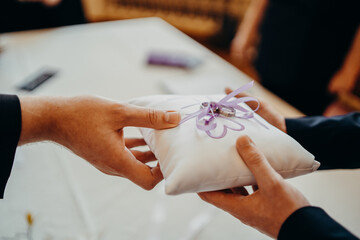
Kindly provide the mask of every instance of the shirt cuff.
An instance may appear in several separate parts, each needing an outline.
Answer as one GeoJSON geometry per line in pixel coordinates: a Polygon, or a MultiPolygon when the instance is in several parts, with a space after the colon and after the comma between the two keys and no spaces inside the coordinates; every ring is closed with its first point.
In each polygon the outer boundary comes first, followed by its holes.
{"type": "Polygon", "coordinates": [[[0,198],[3,198],[5,187],[11,172],[12,167],[16,150],[20,136],[21,130],[21,109],[20,102],[18,97],[14,95],[4,95],[0,94],[0,198]]]}
{"type": "Polygon", "coordinates": [[[328,240],[337,239],[358,240],[358,238],[356,237],[329,216],[323,209],[317,207],[307,206],[309,207],[304,207],[297,210],[288,217],[283,224],[281,228],[279,233],[278,240],[293,240],[316,239],[330,239],[328,240]]]}

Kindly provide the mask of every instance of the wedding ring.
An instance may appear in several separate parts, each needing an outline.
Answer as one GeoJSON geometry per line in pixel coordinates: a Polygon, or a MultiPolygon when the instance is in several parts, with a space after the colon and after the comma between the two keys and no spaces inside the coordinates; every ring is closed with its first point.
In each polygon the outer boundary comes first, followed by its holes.
{"type": "Polygon", "coordinates": [[[219,106],[219,104],[215,102],[203,102],[202,104],[201,102],[200,108],[203,109],[209,107],[209,103],[211,108],[209,111],[209,113],[220,114],[226,117],[234,117],[236,114],[236,110],[232,107],[225,106],[223,105],[219,106]]]}
{"type": "Polygon", "coordinates": [[[236,113],[236,110],[234,108],[225,106],[222,106],[220,109],[220,114],[226,117],[234,117],[236,113]]]}

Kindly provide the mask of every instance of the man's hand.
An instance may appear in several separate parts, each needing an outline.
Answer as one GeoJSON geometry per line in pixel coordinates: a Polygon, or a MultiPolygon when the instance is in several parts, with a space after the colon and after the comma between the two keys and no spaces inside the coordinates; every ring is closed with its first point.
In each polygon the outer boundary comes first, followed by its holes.
{"type": "Polygon", "coordinates": [[[286,182],[270,165],[263,154],[257,148],[249,137],[243,136],[238,139],[236,146],[238,152],[255,177],[258,185],[254,188],[254,193],[249,195],[245,188],[236,188],[229,191],[221,191],[198,193],[203,200],[220,208],[237,218],[244,223],[257,229],[261,232],[271,237],[276,238],[284,221],[296,210],[309,205],[307,199],[295,188],[286,182]]]}
{"type": "Polygon", "coordinates": [[[107,174],[123,177],[128,179],[145,189],[150,190],[159,182],[163,179],[159,166],[152,168],[144,163],[156,160],[152,152],[143,152],[132,150],[131,148],[146,144],[143,139],[124,139],[123,127],[131,126],[161,129],[169,128],[177,126],[181,118],[179,113],[170,111],[168,112],[143,108],[127,104],[122,104],[100,98],[88,96],[81,97],[68,98],[52,97],[20,97],[22,116],[22,128],[19,145],[31,142],[48,140],[56,142],[68,148],[79,156],[85,159],[98,169],[107,174]]]}
{"type": "MultiPolygon", "coordinates": [[[[285,118],[271,106],[264,101],[258,98],[257,99],[259,100],[260,104],[259,108],[256,113],[258,114],[268,122],[280,130],[286,133],[286,127],[285,118]]],[[[245,103],[251,108],[254,109],[257,107],[257,103],[253,102],[247,102],[249,103],[245,103]]],[[[245,93],[241,93],[235,96],[236,97],[238,98],[243,97],[247,97],[252,95],[250,95],[245,93]]],[[[230,94],[233,90],[229,88],[225,89],[226,94],[230,94]]]]}

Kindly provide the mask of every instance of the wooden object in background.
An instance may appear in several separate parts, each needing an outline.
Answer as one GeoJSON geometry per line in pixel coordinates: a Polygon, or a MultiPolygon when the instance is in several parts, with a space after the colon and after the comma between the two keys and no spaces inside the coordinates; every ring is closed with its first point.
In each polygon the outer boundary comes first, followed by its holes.
{"type": "Polygon", "coordinates": [[[191,36],[197,38],[207,38],[215,35],[223,30],[224,16],[238,20],[242,18],[249,4],[250,0],[82,0],[86,17],[91,22],[126,19],[149,17],[159,17],[191,36]]]}

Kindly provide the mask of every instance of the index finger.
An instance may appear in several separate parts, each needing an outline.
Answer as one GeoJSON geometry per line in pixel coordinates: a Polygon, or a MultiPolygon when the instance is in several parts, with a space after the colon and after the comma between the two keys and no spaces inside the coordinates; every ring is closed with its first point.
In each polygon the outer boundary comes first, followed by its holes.
{"type": "Polygon", "coordinates": [[[237,208],[242,206],[239,202],[239,201],[246,197],[240,194],[226,193],[222,191],[212,191],[210,192],[204,192],[198,193],[199,197],[203,200],[215,206],[224,210],[225,211],[230,211],[234,209],[235,207],[237,208]]]}

